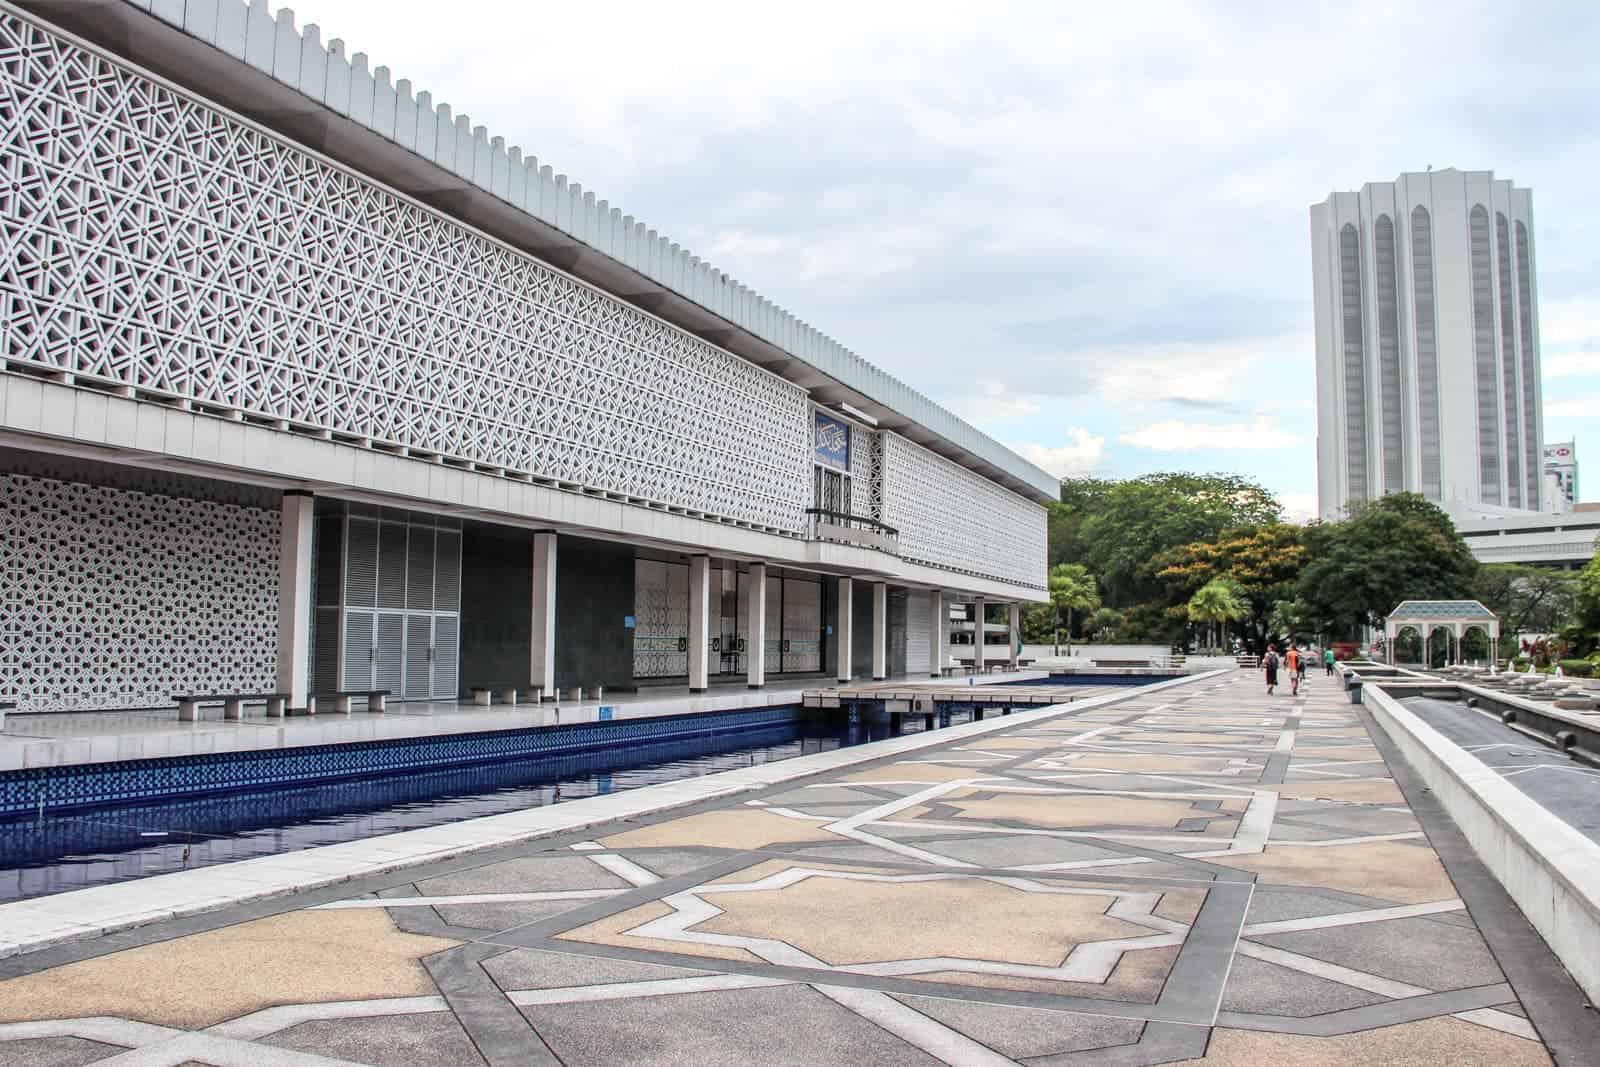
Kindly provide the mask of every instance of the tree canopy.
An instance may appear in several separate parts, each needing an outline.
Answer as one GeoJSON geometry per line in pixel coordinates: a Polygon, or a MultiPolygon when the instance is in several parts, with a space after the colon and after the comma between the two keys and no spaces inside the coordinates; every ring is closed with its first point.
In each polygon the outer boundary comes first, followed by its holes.
{"type": "Polygon", "coordinates": [[[1373,625],[1404,599],[1470,599],[1479,566],[1446,513],[1417,494],[1397,492],[1368,503],[1355,505],[1348,520],[1310,525],[1303,530],[1309,558],[1296,583],[1297,597],[1319,630],[1348,634],[1355,625],[1373,625]]]}

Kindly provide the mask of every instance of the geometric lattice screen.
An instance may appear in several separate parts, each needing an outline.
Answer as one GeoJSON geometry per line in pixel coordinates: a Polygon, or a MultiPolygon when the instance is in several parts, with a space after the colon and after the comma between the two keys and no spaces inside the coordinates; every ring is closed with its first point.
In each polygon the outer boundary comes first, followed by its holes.
{"type": "Polygon", "coordinates": [[[902,558],[1036,588],[1042,587],[1047,567],[1047,510],[893,433],[881,432],[883,452],[883,522],[898,530],[899,553],[902,558]]]}
{"type": "Polygon", "coordinates": [[[264,692],[275,688],[280,520],[277,510],[144,493],[12,473],[0,475],[0,700],[18,701],[18,711],[64,711],[165,705],[173,692],[264,692]]]}
{"type": "Polygon", "coordinates": [[[802,533],[810,494],[810,414],[804,390],[487,237],[17,16],[0,11],[0,326],[5,340],[0,358],[687,510],[793,533],[802,533]]]}

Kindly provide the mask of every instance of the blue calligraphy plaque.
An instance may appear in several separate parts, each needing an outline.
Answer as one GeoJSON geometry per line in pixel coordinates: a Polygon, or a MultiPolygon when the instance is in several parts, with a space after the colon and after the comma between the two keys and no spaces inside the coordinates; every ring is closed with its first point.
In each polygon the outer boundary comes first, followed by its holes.
{"type": "Polygon", "coordinates": [[[841,471],[848,471],[850,462],[850,430],[847,424],[818,410],[814,414],[814,454],[816,463],[841,471]]]}

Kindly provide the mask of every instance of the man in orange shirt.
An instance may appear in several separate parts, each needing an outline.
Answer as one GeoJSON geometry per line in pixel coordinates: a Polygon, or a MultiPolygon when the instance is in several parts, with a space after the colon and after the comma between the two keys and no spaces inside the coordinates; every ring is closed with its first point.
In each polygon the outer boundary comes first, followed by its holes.
{"type": "Polygon", "coordinates": [[[1292,643],[1288,648],[1286,655],[1286,665],[1290,677],[1292,689],[1292,695],[1298,695],[1298,690],[1301,678],[1300,665],[1301,653],[1292,643]]]}

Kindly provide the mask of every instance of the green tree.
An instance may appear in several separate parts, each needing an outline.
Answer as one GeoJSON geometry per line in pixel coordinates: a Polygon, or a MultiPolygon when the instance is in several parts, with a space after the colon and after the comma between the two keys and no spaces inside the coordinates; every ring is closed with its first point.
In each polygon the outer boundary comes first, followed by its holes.
{"type": "Polygon", "coordinates": [[[1600,646],[1600,555],[1596,555],[1578,574],[1575,603],[1575,620],[1568,633],[1573,656],[1592,655],[1600,646]]]}
{"type": "Polygon", "coordinates": [[[1100,606],[1101,602],[1094,578],[1082,564],[1062,563],[1052,567],[1048,579],[1048,590],[1055,613],[1055,654],[1059,656],[1060,634],[1060,612],[1066,610],[1068,637],[1068,654],[1071,654],[1070,642],[1074,610],[1091,611],[1100,606]]]}
{"type": "Polygon", "coordinates": [[[1218,644],[1225,647],[1227,623],[1244,618],[1248,610],[1245,597],[1234,582],[1226,578],[1215,578],[1195,592],[1187,604],[1187,615],[1193,621],[1215,625],[1220,624],[1221,634],[1218,644]]]}
{"type": "Polygon", "coordinates": [[[1579,575],[1549,568],[1512,564],[1489,564],[1481,566],[1473,584],[1473,595],[1501,619],[1502,653],[1515,649],[1516,635],[1520,632],[1557,633],[1574,621],[1579,587],[1579,575]]]}
{"type": "Polygon", "coordinates": [[[1270,633],[1279,628],[1270,619],[1277,603],[1292,600],[1296,581],[1308,558],[1302,528],[1291,524],[1273,522],[1225,531],[1214,539],[1193,542],[1167,551],[1155,559],[1156,576],[1168,584],[1168,602],[1175,606],[1185,605],[1197,589],[1218,578],[1230,579],[1244,598],[1248,609],[1240,631],[1247,646],[1258,652],[1264,652],[1270,633]]]}
{"type": "Polygon", "coordinates": [[[1303,529],[1309,560],[1295,584],[1297,598],[1306,605],[1309,621],[1318,631],[1347,635],[1360,626],[1373,625],[1404,599],[1470,599],[1478,565],[1446,513],[1416,493],[1397,493],[1353,507],[1351,516],[1344,521],[1309,525],[1303,529]]]}
{"type": "Polygon", "coordinates": [[[1122,613],[1113,608],[1102,606],[1094,611],[1086,622],[1086,629],[1098,640],[1108,640],[1114,636],[1123,623],[1123,617],[1122,613]]]}

